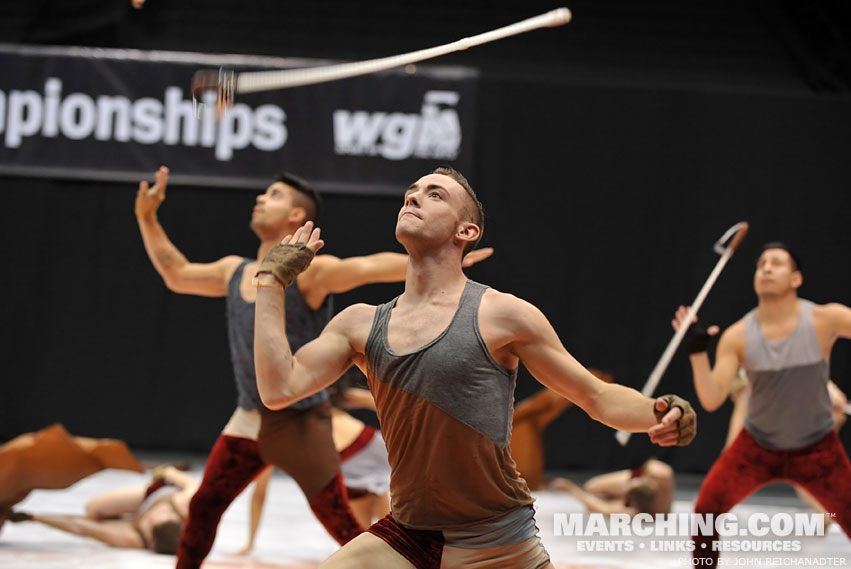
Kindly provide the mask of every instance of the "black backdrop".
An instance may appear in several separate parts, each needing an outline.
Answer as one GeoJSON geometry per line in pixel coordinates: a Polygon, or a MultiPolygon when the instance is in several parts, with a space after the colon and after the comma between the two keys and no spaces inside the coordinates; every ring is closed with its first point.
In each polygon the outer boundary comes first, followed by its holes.
{"type": "MultiPolygon", "coordinates": [[[[752,231],[713,289],[701,313],[702,320],[728,325],[755,304],[750,281],[759,244],[778,238],[795,244],[803,256],[805,283],[800,294],[817,302],[851,303],[851,233],[847,229],[851,172],[851,100],[847,96],[849,52],[843,32],[826,37],[817,33],[823,25],[849,22],[841,3],[825,2],[818,14],[801,14],[784,2],[697,2],[688,11],[678,2],[650,2],[640,14],[625,1],[573,4],[575,20],[560,38],[549,30],[446,59],[482,67],[473,183],[486,207],[487,227],[483,244],[498,249],[494,258],[468,271],[471,277],[534,302],[547,314],[569,350],[586,365],[611,370],[619,381],[639,388],[672,335],[669,320],[676,305],[692,300],[717,260],[710,246],[725,228],[742,219],[750,222],[752,231]]],[[[0,342],[0,441],[59,420],[74,434],[123,438],[136,448],[206,451],[231,412],[235,395],[230,376],[222,300],[184,297],[167,292],[144,253],[132,213],[133,185],[4,177],[0,181],[0,261],[3,267],[0,342]]],[[[105,16],[55,21],[48,1],[4,4],[4,41],[267,53],[358,58],[424,47],[487,29],[554,7],[544,3],[411,3],[405,14],[382,2],[351,3],[258,3],[254,13],[220,23],[231,2],[210,1],[190,20],[194,3],[150,0],[142,12],[109,9],[104,2],[64,2],[105,16]],[[310,43],[318,28],[336,31],[310,43]],[[253,24],[269,34],[247,32],[253,24]],[[186,17],[183,34],[174,23],[186,17]]],[[[547,468],[618,468],[651,452],[683,471],[705,472],[722,447],[730,404],[713,414],[700,413],[700,436],[690,448],[656,450],[639,435],[623,453],[610,432],[573,408],[547,431],[547,468]]],[[[231,253],[255,255],[257,244],[247,225],[254,195],[246,191],[173,187],[159,216],[172,239],[191,260],[209,261],[231,253]]],[[[323,224],[328,253],[344,256],[398,248],[392,234],[397,199],[329,195],[323,224]]],[[[696,402],[685,357],[676,356],[658,391],[677,391],[696,402]]],[[[354,301],[380,302],[401,291],[400,285],[375,285],[337,297],[338,309],[354,301]]],[[[851,391],[851,345],[841,340],[832,357],[833,379],[847,392],[851,391]]],[[[517,397],[535,392],[538,384],[523,372],[517,397]]]]}

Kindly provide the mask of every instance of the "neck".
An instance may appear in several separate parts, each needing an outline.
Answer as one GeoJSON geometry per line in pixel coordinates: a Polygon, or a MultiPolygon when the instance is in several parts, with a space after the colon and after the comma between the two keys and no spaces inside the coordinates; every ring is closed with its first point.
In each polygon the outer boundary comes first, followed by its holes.
{"type": "Polygon", "coordinates": [[[262,240],[259,246],[257,256],[257,261],[261,263],[268,253],[280,240],[269,239],[267,240],[262,240]]]}
{"type": "Polygon", "coordinates": [[[765,323],[776,322],[780,322],[796,315],[798,311],[798,296],[794,292],[779,296],[760,297],[757,309],[757,315],[760,321],[765,323]]]}
{"type": "Polygon", "coordinates": [[[279,234],[258,236],[261,240],[258,249],[257,258],[258,262],[262,262],[270,250],[282,240],[286,236],[294,233],[298,228],[298,226],[295,227],[287,228],[278,233],[279,234]]]}
{"type": "Polygon", "coordinates": [[[467,279],[463,272],[457,251],[451,250],[425,255],[409,252],[409,259],[406,276],[404,297],[407,302],[433,302],[452,294],[459,294],[463,289],[467,279]]]}

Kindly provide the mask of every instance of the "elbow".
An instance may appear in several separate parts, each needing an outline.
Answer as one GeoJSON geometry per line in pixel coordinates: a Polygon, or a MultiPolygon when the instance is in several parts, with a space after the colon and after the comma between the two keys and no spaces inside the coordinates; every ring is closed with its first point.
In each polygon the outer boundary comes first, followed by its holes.
{"type": "Polygon", "coordinates": [[[265,394],[261,392],[261,400],[265,407],[273,411],[277,411],[285,408],[295,402],[295,398],[289,396],[284,394],[265,394]]]}
{"type": "Polygon", "coordinates": [[[178,294],[184,294],[185,290],[181,286],[179,279],[169,275],[162,275],[163,281],[167,289],[172,292],[178,294]]]}
{"type": "Polygon", "coordinates": [[[270,389],[267,385],[282,385],[282,382],[275,383],[274,380],[267,382],[265,387],[260,384],[260,376],[258,373],[258,389],[263,405],[269,409],[275,411],[285,408],[297,400],[292,393],[287,392],[285,389],[270,389]]]}
{"type": "Polygon", "coordinates": [[[611,426],[604,413],[605,407],[597,397],[590,397],[579,401],[575,401],[576,404],[585,411],[588,416],[593,420],[611,426]]]}
{"type": "Polygon", "coordinates": [[[702,408],[707,412],[713,412],[720,408],[724,401],[725,397],[710,397],[705,395],[701,396],[698,392],[698,399],[702,408]]]}
{"type": "Polygon", "coordinates": [[[299,399],[290,390],[286,389],[286,383],[284,379],[264,372],[261,368],[257,368],[257,373],[256,377],[259,395],[264,406],[271,410],[276,411],[287,407],[299,399]]]}

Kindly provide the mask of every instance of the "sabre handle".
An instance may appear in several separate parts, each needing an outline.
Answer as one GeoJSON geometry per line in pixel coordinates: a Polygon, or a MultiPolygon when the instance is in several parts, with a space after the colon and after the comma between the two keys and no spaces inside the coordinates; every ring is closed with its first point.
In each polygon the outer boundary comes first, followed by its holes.
{"type": "Polygon", "coordinates": [[[717,254],[722,255],[726,254],[731,255],[733,254],[748,232],[749,226],[748,222],[742,221],[729,228],[716,243],[713,248],[717,254]],[[725,246],[723,245],[729,241],[729,245],[725,246]]]}

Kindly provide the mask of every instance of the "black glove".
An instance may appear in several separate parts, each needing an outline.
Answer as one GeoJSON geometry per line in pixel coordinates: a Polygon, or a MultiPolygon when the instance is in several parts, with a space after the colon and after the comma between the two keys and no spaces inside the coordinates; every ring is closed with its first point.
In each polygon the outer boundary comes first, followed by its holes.
{"type": "Polygon", "coordinates": [[[28,521],[32,521],[33,518],[31,514],[21,511],[14,511],[9,515],[8,520],[13,523],[18,523],[28,521]]]}
{"type": "Polygon", "coordinates": [[[689,326],[683,338],[681,345],[684,351],[690,355],[707,351],[708,344],[711,337],[703,326],[696,322],[689,326]]]}

